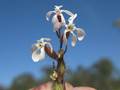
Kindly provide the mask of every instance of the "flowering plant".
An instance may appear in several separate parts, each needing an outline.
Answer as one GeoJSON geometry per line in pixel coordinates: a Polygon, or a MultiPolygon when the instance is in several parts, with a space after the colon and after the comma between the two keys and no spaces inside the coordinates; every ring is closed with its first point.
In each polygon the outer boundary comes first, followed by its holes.
{"type": "Polygon", "coordinates": [[[81,41],[84,39],[85,35],[85,33],[83,29],[81,28],[77,28],[74,23],[75,18],[76,20],[77,15],[76,13],[74,14],[71,12],[67,10],[63,10],[60,8],[64,7],[62,5],[58,6],[55,5],[55,7],[53,11],[49,11],[46,15],[46,20],[50,21],[49,20],[51,15],[54,14],[52,18],[52,20],[54,32],[56,32],[56,34],[59,40],[60,47],[58,52],[54,51],[51,41],[51,39],[49,38],[42,38],[39,40],[34,44],[33,43],[32,52],[32,58],[34,62],[37,62],[44,59],[45,58],[45,54],[46,54],[50,57],[54,59],[57,63],[57,65],[54,69],[52,75],[50,75],[51,80],[52,78],[53,84],[52,86],[53,90],[65,90],[65,85],[64,78],[65,70],[66,66],[65,68],[64,56],[67,50],[68,42],[69,37],[72,36],[72,40],[71,44],[74,48],[75,44],[76,46],[77,38],[80,42],[81,41]],[[70,16],[68,19],[69,20],[66,20],[63,14],[63,12],[70,16]],[[65,28],[64,32],[61,31],[61,29],[64,29],[65,28]],[[66,47],[64,48],[63,49],[63,44],[66,47]]]}

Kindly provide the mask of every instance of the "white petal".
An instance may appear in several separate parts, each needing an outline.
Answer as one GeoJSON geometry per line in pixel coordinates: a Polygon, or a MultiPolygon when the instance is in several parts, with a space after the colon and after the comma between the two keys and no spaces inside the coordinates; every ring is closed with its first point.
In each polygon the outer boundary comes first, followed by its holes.
{"type": "Polygon", "coordinates": [[[40,42],[46,42],[44,41],[50,42],[52,40],[49,38],[42,38],[41,37],[40,42]]]}
{"type": "Polygon", "coordinates": [[[60,6],[55,5],[55,7],[54,5],[55,9],[59,9],[63,7],[62,5],[58,5],[60,6]]]}
{"type": "Polygon", "coordinates": [[[52,40],[49,38],[44,38],[44,40],[50,42],[52,40]]]}
{"type": "Polygon", "coordinates": [[[72,36],[72,41],[71,45],[74,47],[76,44],[77,40],[76,35],[72,32],[70,33],[74,36],[72,36]]]}
{"type": "Polygon", "coordinates": [[[62,25],[66,25],[66,22],[64,17],[62,13],[61,15],[62,23],[62,25]]]}
{"type": "Polygon", "coordinates": [[[78,40],[81,41],[84,39],[85,35],[85,33],[83,29],[79,28],[77,30],[78,36],[78,40]]]}
{"type": "Polygon", "coordinates": [[[69,24],[73,24],[73,21],[76,19],[77,15],[78,14],[75,14],[71,16],[68,20],[69,24]]]}
{"type": "Polygon", "coordinates": [[[56,12],[54,11],[49,11],[46,15],[46,20],[49,21],[50,16],[54,13],[56,12]]]}
{"type": "Polygon", "coordinates": [[[33,51],[32,56],[33,61],[36,62],[37,62],[45,58],[45,53],[44,48],[40,48],[42,49],[35,49],[37,50],[33,51]]]}
{"type": "Polygon", "coordinates": [[[67,28],[64,32],[63,41],[66,45],[67,44],[67,40],[66,33],[68,32],[67,28]]]}
{"type": "Polygon", "coordinates": [[[38,45],[37,44],[33,44],[32,47],[32,52],[34,52],[37,48],[38,50],[38,45]]]}
{"type": "Polygon", "coordinates": [[[73,16],[73,13],[67,10],[61,10],[61,12],[63,12],[69,15],[69,16],[73,16]]]}
{"type": "Polygon", "coordinates": [[[52,19],[52,20],[54,31],[58,31],[62,26],[62,23],[58,22],[57,15],[54,15],[52,19]]]}

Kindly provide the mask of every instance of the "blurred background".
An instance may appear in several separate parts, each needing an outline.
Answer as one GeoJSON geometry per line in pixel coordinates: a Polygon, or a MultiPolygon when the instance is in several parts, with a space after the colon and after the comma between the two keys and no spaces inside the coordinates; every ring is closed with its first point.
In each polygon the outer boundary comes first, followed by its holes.
{"type": "Polygon", "coordinates": [[[78,17],[75,22],[77,27],[81,27],[85,30],[86,34],[84,41],[78,42],[75,48],[71,48],[70,42],[69,45],[68,50],[65,56],[65,60],[67,68],[65,80],[69,82],[75,86],[89,86],[97,88],[97,90],[120,90],[120,32],[120,9],[119,11],[120,5],[120,0],[59,0],[55,1],[51,0],[0,0],[0,90],[26,90],[29,88],[37,86],[41,84],[50,80],[48,74],[50,73],[53,61],[52,59],[46,56],[45,60],[38,63],[34,63],[31,58],[31,47],[36,41],[42,37],[48,37],[52,39],[52,43],[55,50],[58,51],[58,41],[54,32],[53,33],[53,28],[51,23],[46,21],[45,15],[49,10],[53,10],[55,5],[63,5],[63,9],[66,9],[78,14],[78,17]]]}

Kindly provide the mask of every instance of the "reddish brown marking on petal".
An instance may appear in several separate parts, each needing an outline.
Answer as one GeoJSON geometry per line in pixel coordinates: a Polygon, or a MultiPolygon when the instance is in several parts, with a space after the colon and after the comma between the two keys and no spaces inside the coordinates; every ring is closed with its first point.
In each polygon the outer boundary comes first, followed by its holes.
{"type": "Polygon", "coordinates": [[[80,37],[84,35],[83,32],[82,32],[78,30],[77,29],[78,37],[80,37]]]}
{"type": "Polygon", "coordinates": [[[67,32],[66,35],[67,40],[70,34],[70,32],[67,32]]]}
{"type": "Polygon", "coordinates": [[[75,45],[77,41],[76,37],[74,35],[72,38],[72,43],[75,45]]]}
{"type": "Polygon", "coordinates": [[[33,46],[31,50],[33,54],[33,52],[38,48],[34,46],[33,46]]]}
{"type": "MultiPolygon", "coordinates": [[[[70,34],[70,32],[67,32],[66,35],[67,40],[68,39],[70,34]]],[[[63,44],[64,41],[64,35],[62,35],[61,40],[63,44]]]]}
{"type": "Polygon", "coordinates": [[[57,18],[59,22],[62,22],[61,15],[57,15],[57,18]]]}
{"type": "Polygon", "coordinates": [[[45,51],[47,54],[47,55],[56,60],[57,60],[58,57],[55,51],[51,52],[51,49],[49,47],[45,46],[45,51]]]}

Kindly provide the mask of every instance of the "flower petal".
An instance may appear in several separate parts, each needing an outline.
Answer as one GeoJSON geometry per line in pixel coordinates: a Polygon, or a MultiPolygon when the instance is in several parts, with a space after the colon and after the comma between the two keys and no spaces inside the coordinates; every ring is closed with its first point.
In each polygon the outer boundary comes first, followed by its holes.
{"type": "Polygon", "coordinates": [[[84,39],[85,35],[85,33],[83,29],[82,28],[78,28],[77,31],[78,36],[78,40],[81,41],[84,39]]]}
{"type": "Polygon", "coordinates": [[[67,10],[61,10],[61,12],[63,12],[69,15],[69,16],[73,16],[74,14],[71,12],[67,10]]]}
{"type": "Polygon", "coordinates": [[[35,49],[37,50],[33,51],[32,56],[33,61],[36,62],[37,62],[45,58],[45,53],[44,48],[40,48],[42,49],[35,49]]]}
{"type": "Polygon", "coordinates": [[[54,5],[55,9],[59,9],[63,7],[62,5],[58,5],[60,6],[55,5],[55,7],[54,5]]]}
{"type": "Polygon", "coordinates": [[[72,36],[72,41],[71,45],[74,47],[76,44],[77,40],[76,35],[72,32],[70,33],[74,36],[72,36]]]}
{"type": "Polygon", "coordinates": [[[73,24],[73,21],[76,19],[77,15],[78,14],[73,14],[68,20],[69,24],[73,24]]]}
{"type": "Polygon", "coordinates": [[[43,42],[47,42],[45,41],[49,42],[52,40],[49,38],[42,38],[38,41],[43,42]]]}
{"type": "Polygon", "coordinates": [[[49,21],[50,16],[54,13],[56,12],[54,11],[49,11],[46,15],[46,20],[49,21]]]}
{"type": "Polygon", "coordinates": [[[62,13],[61,15],[62,23],[62,25],[66,25],[66,22],[64,17],[62,13]]]}
{"type": "Polygon", "coordinates": [[[38,48],[35,43],[34,45],[33,43],[32,49],[32,53],[38,48]]]}
{"type": "Polygon", "coordinates": [[[70,32],[66,29],[64,32],[63,41],[66,45],[67,43],[67,33],[70,32]]]}
{"type": "Polygon", "coordinates": [[[57,18],[57,15],[54,15],[52,19],[52,20],[54,31],[58,31],[62,26],[62,23],[59,22],[57,18]]]}

